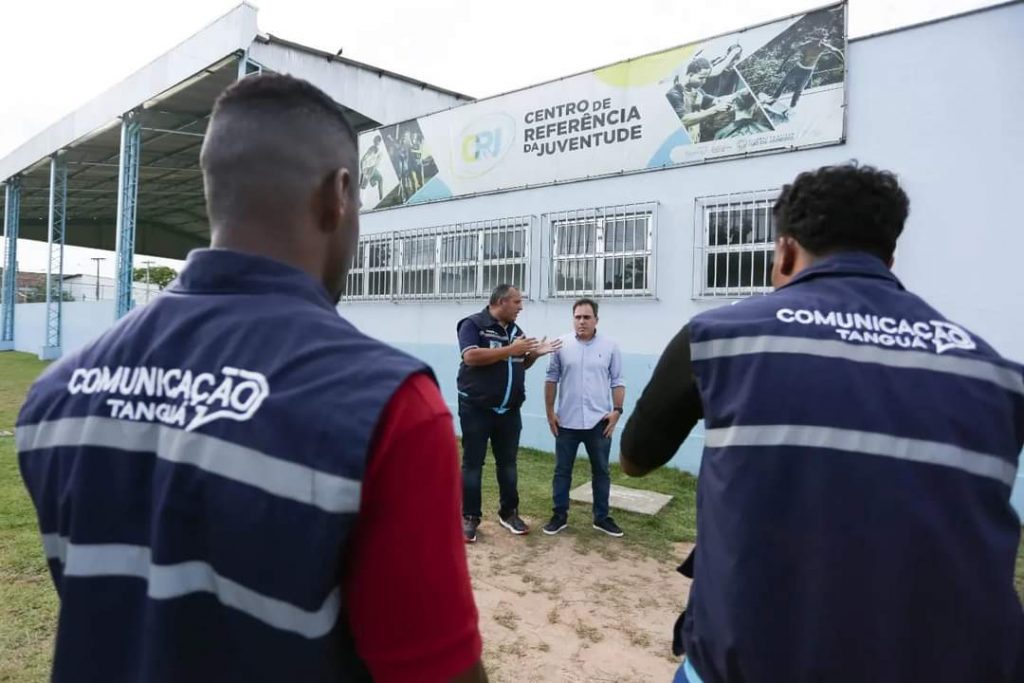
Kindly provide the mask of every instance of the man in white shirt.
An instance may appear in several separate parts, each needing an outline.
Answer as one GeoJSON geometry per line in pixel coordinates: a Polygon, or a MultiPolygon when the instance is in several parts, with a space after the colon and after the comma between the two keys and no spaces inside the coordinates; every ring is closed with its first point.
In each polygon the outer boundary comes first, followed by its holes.
{"type": "Polygon", "coordinates": [[[598,303],[590,299],[580,299],[572,305],[575,336],[564,339],[561,349],[552,354],[546,377],[545,394],[548,422],[556,441],[556,464],[553,481],[553,517],[542,530],[550,536],[567,527],[570,489],[574,462],[581,442],[586,447],[592,470],[594,528],[612,536],[621,537],[623,532],[609,515],[609,493],[610,489],[609,460],[612,433],[622,414],[625,394],[625,384],[621,375],[621,354],[615,342],[597,334],[598,303]],[[555,410],[556,395],[560,400],[555,410]]]}

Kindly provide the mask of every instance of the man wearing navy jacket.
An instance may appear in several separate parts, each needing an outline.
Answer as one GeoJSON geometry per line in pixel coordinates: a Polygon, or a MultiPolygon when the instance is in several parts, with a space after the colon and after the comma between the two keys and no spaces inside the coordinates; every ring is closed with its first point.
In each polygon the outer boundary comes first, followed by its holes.
{"type": "Polygon", "coordinates": [[[852,683],[955,682],[1018,683],[1024,679],[1024,614],[1014,588],[1014,565],[1022,526],[1009,501],[1024,437],[1024,374],[1021,367],[905,289],[890,269],[910,203],[893,174],[844,164],[805,173],[784,188],[773,210],[777,232],[772,277],[776,292],[697,315],[667,346],[624,431],[621,458],[623,471],[637,477],[668,462],[698,419],[705,420],[705,449],[698,480],[698,543],[681,571],[693,578],[688,605],[676,626],[674,650],[686,656],[676,680],[694,683],[852,683]]]}
{"type": "Polygon", "coordinates": [[[32,388],[18,420],[16,436],[21,471],[38,513],[44,549],[60,599],[52,680],[82,682],[279,681],[485,681],[477,619],[458,519],[459,480],[452,422],[429,369],[419,361],[360,333],[335,310],[359,234],[356,137],[335,101],[308,83],[280,74],[246,77],[226,90],[215,106],[201,155],[213,249],[192,251],[179,279],[149,306],[133,312],[94,343],[51,366],[32,388]]]}
{"type": "Polygon", "coordinates": [[[463,534],[466,542],[475,542],[482,514],[481,491],[482,471],[488,440],[494,453],[500,496],[498,522],[513,535],[523,535],[530,529],[518,514],[517,454],[522,423],[519,409],[525,399],[525,371],[534,365],[537,359],[561,348],[561,341],[527,337],[515,321],[523,308],[521,292],[510,284],[501,284],[493,290],[487,308],[458,322],[457,331],[461,360],[458,376],[459,413],[463,447],[463,534]]]}

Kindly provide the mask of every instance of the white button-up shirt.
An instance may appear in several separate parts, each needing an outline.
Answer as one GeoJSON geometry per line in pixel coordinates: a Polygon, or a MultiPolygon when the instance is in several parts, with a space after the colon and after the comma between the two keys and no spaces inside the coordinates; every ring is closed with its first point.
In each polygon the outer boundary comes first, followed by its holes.
{"type": "Polygon", "coordinates": [[[582,341],[573,335],[562,338],[563,344],[560,350],[551,354],[545,381],[559,384],[557,415],[561,427],[585,430],[594,428],[613,408],[611,388],[625,386],[621,373],[621,353],[614,341],[597,333],[590,341],[582,341]]]}

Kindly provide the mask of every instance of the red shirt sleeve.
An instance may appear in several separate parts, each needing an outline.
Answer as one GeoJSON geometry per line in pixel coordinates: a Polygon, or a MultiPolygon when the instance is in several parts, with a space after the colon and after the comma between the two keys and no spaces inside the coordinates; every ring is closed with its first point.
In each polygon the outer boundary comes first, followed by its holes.
{"type": "Polygon", "coordinates": [[[348,617],[358,653],[377,682],[446,681],[470,668],[480,657],[482,648],[461,528],[461,477],[451,415],[434,382],[420,373],[408,379],[393,396],[380,423],[363,482],[361,508],[352,541],[348,567],[343,585],[348,617]]]}

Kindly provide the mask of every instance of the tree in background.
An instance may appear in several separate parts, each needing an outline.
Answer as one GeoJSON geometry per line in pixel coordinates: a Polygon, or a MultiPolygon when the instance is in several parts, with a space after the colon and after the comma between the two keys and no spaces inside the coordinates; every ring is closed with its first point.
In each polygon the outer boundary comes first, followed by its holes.
{"type": "Polygon", "coordinates": [[[147,283],[147,271],[148,273],[148,281],[159,289],[163,289],[177,277],[178,273],[174,269],[167,266],[156,266],[148,268],[135,268],[133,271],[133,281],[147,283]]]}

